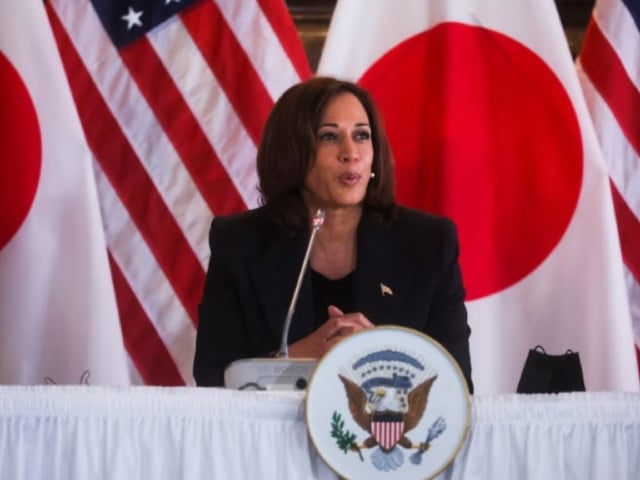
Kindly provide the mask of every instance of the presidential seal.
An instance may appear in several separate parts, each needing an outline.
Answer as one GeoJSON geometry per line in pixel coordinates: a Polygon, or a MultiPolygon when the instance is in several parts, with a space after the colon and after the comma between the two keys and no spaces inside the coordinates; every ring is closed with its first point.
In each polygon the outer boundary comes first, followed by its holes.
{"type": "Polygon", "coordinates": [[[440,472],[452,461],[463,442],[468,429],[470,410],[470,399],[464,378],[453,358],[436,342],[423,334],[401,327],[378,327],[353,336],[341,342],[322,359],[312,377],[307,396],[307,423],[310,436],[319,454],[334,471],[344,478],[385,478],[422,479],[431,478],[440,472]]]}

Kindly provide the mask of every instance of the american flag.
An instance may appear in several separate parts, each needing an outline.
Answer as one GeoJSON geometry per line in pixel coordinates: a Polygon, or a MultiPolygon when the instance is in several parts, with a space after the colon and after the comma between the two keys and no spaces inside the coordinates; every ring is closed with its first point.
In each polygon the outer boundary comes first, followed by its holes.
{"type": "Polygon", "coordinates": [[[640,364],[640,2],[636,0],[597,0],[585,36],[577,63],[583,89],[609,172],[623,258],[626,268],[626,281],[629,295],[636,347],[640,364]]]}
{"type": "Polygon", "coordinates": [[[201,295],[209,256],[208,235],[211,218],[257,206],[258,198],[255,155],[262,128],[275,99],[289,86],[311,76],[304,50],[283,0],[49,0],[47,10],[89,146],[92,152],[110,264],[124,339],[131,362],[134,382],[156,385],[193,385],[192,366],[197,324],[197,308],[201,295]]]}

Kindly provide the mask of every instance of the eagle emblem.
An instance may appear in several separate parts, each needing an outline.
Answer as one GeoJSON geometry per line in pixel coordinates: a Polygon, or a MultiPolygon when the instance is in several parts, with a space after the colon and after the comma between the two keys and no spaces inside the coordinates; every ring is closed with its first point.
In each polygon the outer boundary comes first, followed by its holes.
{"type": "Polygon", "coordinates": [[[421,462],[422,456],[429,448],[431,442],[446,429],[446,421],[440,416],[433,422],[424,442],[415,443],[406,435],[419,425],[424,415],[428,402],[429,393],[438,377],[436,372],[414,356],[394,349],[387,349],[367,354],[353,362],[351,366],[342,370],[338,376],[344,387],[348,402],[349,411],[353,420],[370,435],[359,444],[354,433],[345,432],[341,415],[334,411],[331,435],[335,438],[340,448],[345,452],[354,451],[364,460],[361,451],[365,449],[374,449],[371,455],[372,464],[379,470],[386,471],[398,469],[404,461],[403,449],[412,449],[417,451],[410,457],[411,462],[417,465],[421,462]]]}

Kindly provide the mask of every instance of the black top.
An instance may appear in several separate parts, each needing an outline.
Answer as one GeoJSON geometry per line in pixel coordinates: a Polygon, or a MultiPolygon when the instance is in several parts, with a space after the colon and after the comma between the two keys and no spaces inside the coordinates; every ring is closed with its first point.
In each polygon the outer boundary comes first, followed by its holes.
{"type": "Polygon", "coordinates": [[[312,289],[314,309],[314,322],[316,327],[318,327],[328,320],[328,306],[333,305],[337,307],[345,313],[351,313],[353,310],[353,303],[352,296],[355,274],[353,271],[340,279],[333,280],[329,279],[311,268],[312,289]]]}

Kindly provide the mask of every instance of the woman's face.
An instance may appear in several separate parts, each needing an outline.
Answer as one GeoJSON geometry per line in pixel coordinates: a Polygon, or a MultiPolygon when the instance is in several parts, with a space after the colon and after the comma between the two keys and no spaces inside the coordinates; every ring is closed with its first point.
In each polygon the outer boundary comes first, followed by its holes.
{"type": "Polygon", "coordinates": [[[305,177],[305,197],[310,207],[339,208],[360,206],[364,199],[370,178],[374,152],[371,137],[371,129],[366,111],[356,96],[347,91],[334,96],[327,104],[316,134],[317,147],[314,160],[305,177]]]}

